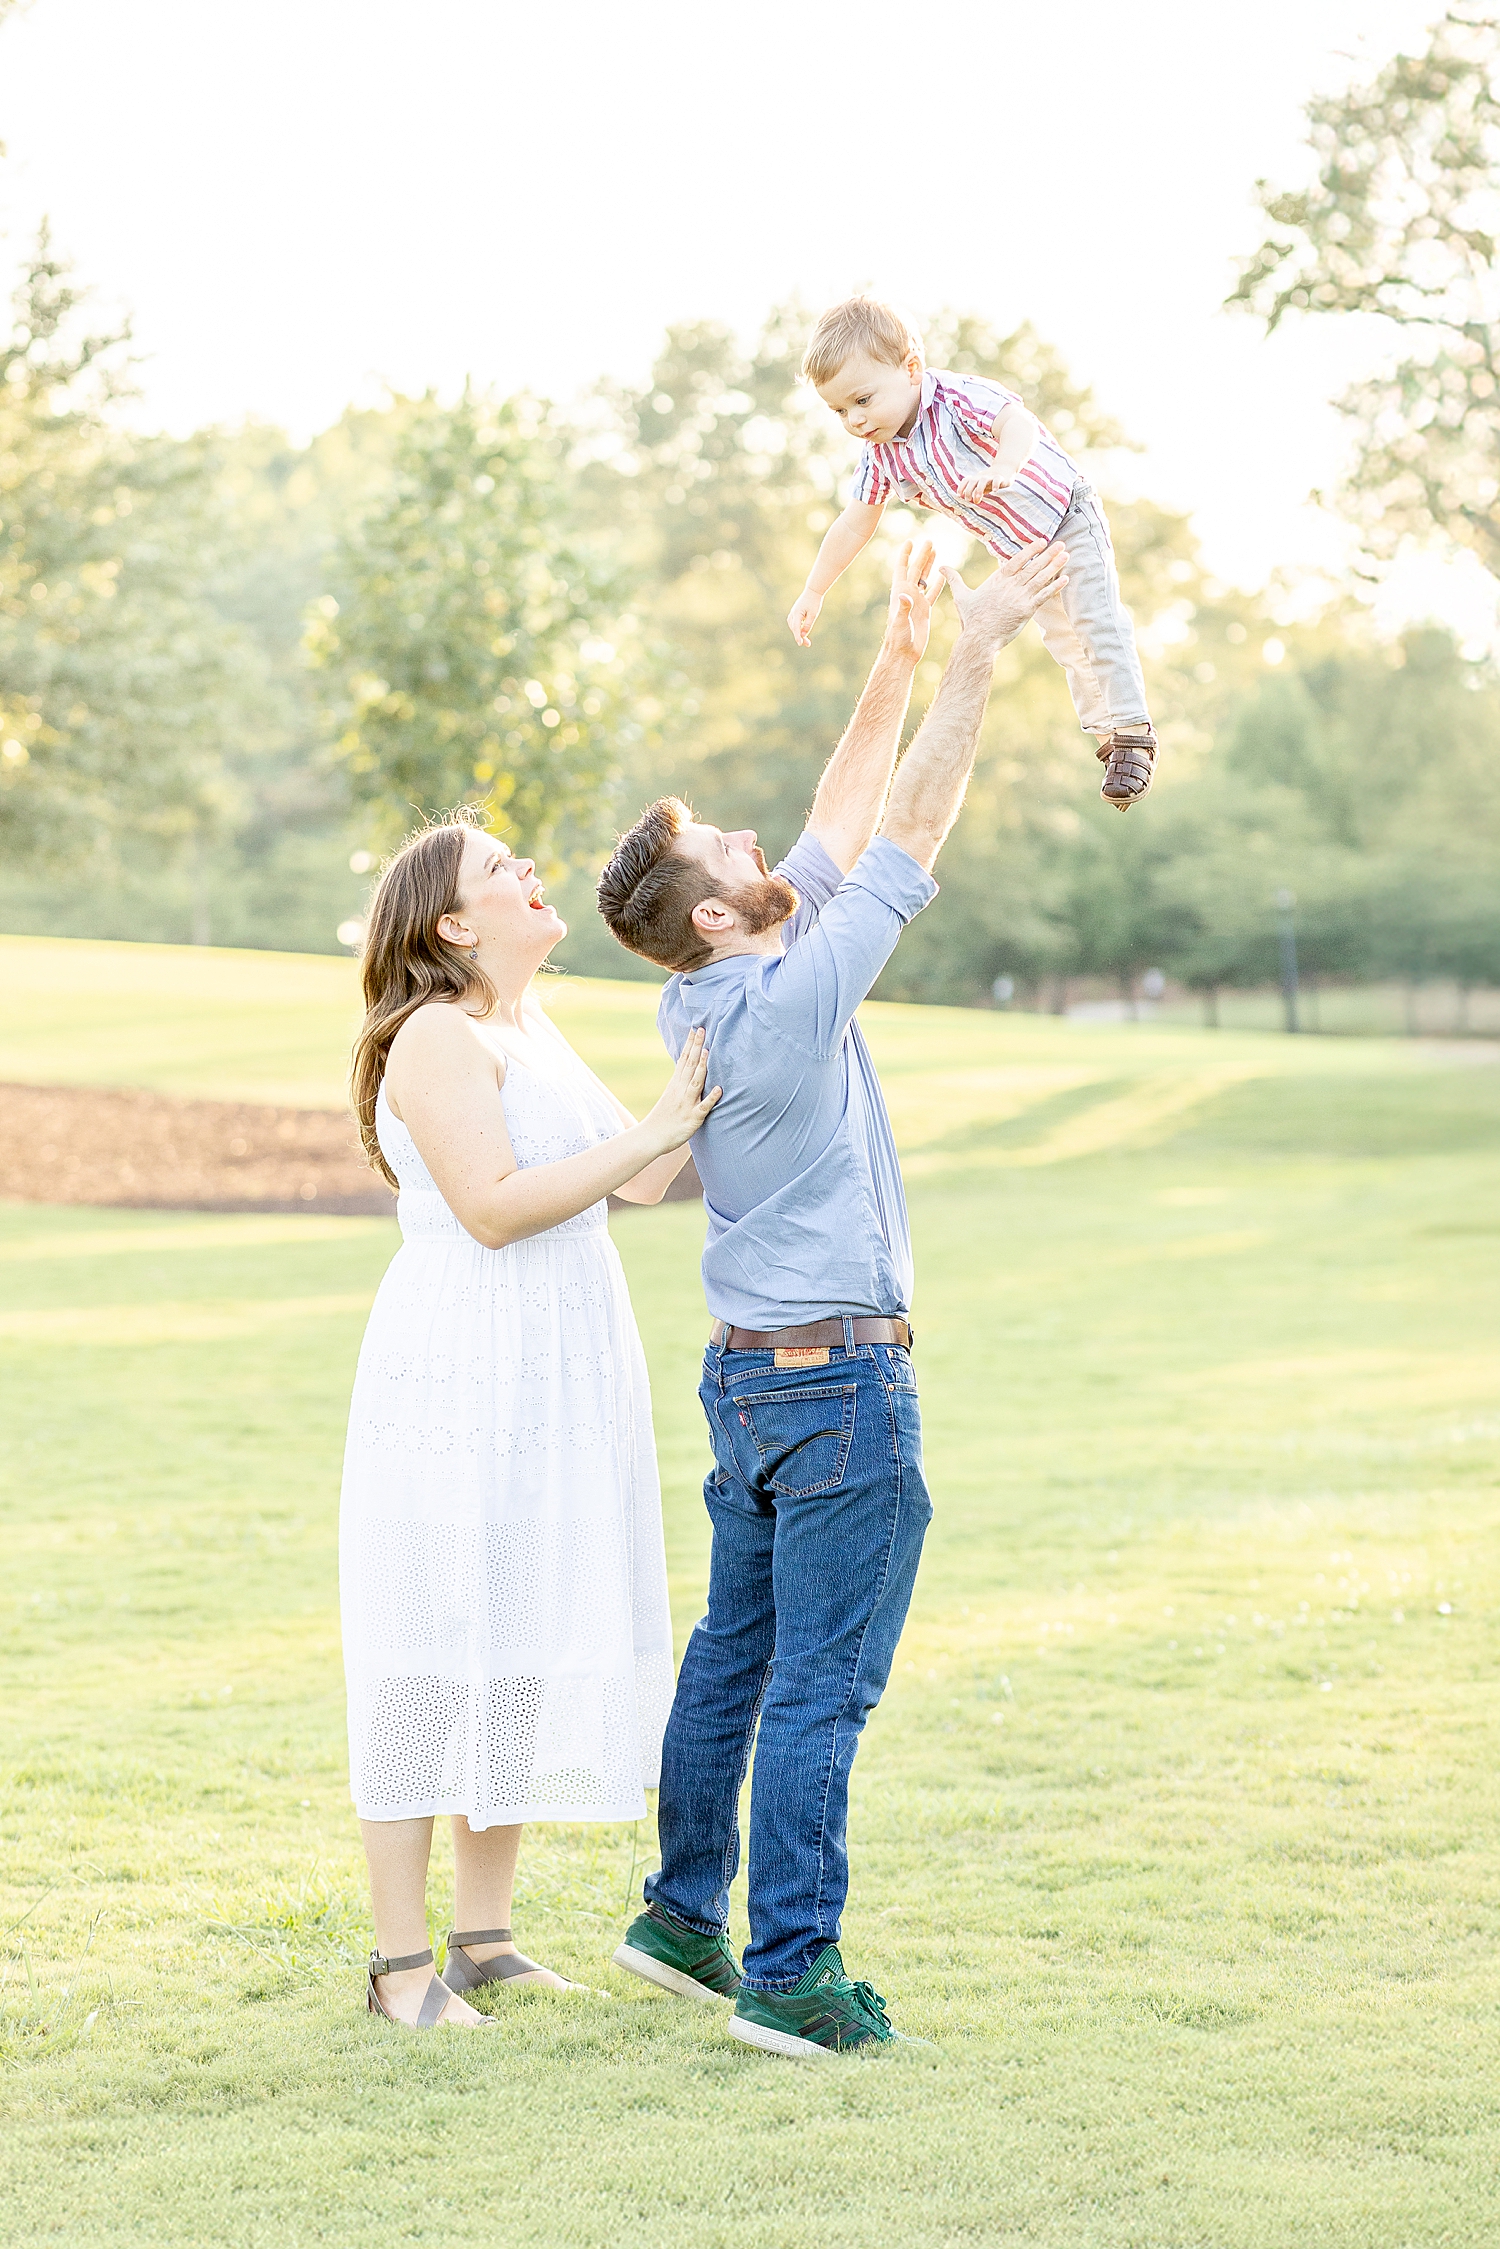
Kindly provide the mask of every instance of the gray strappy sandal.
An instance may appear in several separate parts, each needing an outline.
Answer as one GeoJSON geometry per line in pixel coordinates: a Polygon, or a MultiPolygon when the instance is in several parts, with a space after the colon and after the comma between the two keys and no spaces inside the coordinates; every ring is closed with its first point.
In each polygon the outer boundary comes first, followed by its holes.
{"type": "Polygon", "coordinates": [[[483,1962],[475,1961],[465,1948],[470,1945],[512,1942],[512,1933],[509,1927],[461,1932],[449,1931],[442,1979],[450,1992],[463,1995],[495,1983],[526,1983],[556,1974],[518,1952],[498,1954],[483,1962]]]}
{"type": "MultiPolygon", "coordinates": [[[[367,1974],[367,2011],[406,2028],[429,2030],[437,2026],[453,1992],[435,1972],[429,1983],[414,2024],[406,2024],[386,2007],[376,1988],[376,1977],[412,1969],[433,1963],[434,1953],[430,1947],[413,1955],[388,1958],[375,1951],[370,1953],[367,1974]]],[[[484,2018],[485,2027],[494,2027],[492,2018],[484,2018]]]]}

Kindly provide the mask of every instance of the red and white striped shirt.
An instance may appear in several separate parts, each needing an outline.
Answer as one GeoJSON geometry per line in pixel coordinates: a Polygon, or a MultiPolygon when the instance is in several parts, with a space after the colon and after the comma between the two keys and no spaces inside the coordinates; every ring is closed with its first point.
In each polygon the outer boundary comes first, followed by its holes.
{"type": "Polygon", "coordinates": [[[958,482],[989,469],[998,450],[992,427],[1005,408],[1022,402],[998,383],[975,375],[928,369],[924,375],[918,416],[909,435],[863,448],[850,497],[877,506],[892,498],[949,515],[982,539],[996,556],[1008,556],[1039,537],[1049,539],[1056,534],[1082,472],[1043,427],[1034,451],[1008,488],[971,501],[958,497],[958,482]]]}

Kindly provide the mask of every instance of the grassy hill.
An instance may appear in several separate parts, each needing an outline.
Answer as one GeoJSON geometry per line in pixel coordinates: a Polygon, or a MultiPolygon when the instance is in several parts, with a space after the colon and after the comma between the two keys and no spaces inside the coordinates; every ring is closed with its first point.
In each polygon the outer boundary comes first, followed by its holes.
{"type": "MultiPolygon", "coordinates": [[[[1493,1849],[1500,1771],[1500,1072],[1467,1048],[1210,1034],[891,1007],[867,1010],[905,1150],[920,1276],[916,1315],[936,1521],[893,1683],[856,1765],[848,1956],[926,2046],[805,2073],[732,2047],[714,2011],[674,2005],[607,1963],[651,1843],[647,1827],[536,1829],[522,1859],[520,1938],[592,1987],[566,2000],[512,1994],[495,2043],[397,2038],[358,2012],[368,1919],[344,1766],[334,1543],[341,1427],[365,1308],[395,1239],[388,1222],[9,1209],[0,1214],[0,1492],[5,1512],[3,2012],[10,2059],[0,2166],[12,2239],[250,2249],[430,2242],[770,2249],[829,2237],[856,2249],[1466,2248],[1500,2232],[1493,1849]]],[[[124,947],[0,947],[0,1073],[336,1100],[354,986],[349,963],[124,947]]],[[[680,1205],[615,1221],[652,1365],[679,1646],[702,1597],[699,1212],[680,1205]]],[[[658,1079],[649,990],[569,982],[551,1000],[589,1058],[638,1102],[658,1079]]]]}

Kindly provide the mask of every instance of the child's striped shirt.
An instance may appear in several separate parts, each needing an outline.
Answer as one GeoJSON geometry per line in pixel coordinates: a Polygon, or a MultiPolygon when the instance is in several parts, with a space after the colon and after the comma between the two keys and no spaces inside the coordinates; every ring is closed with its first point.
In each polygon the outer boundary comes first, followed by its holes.
{"type": "Polygon", "coordinates": [[[980,537],[994,554],[1007,557],[1037,538],[1051,539],[1057,532],[1082,472],[1043,427],[1034,451],[1008,489],[973,500],[959,499],[956,488],[961,479],[985,472],[998,450],[991,429],[1004,408],[1022,402],[1001,385],[980,376],[928,369],[924,375],[918,415],[909,436],[863,448],[850,497],[875,506],[891,498],[946,514],[980,537]]]}

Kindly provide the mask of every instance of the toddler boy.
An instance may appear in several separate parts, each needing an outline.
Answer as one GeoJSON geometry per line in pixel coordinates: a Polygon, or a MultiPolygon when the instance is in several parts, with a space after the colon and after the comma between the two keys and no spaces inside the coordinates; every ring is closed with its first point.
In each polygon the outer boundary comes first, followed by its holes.
{"type": "Polygon", "coordinates": [[[807,645],[824,596],[873,535],[889,498],[941,512],[980,537],[993,554],[1004,559],[1035,540],[1059,540],[1067,550],[1067,579],[1036,617],[1045,645],[1063,667],[1082,729],[1096,738],[1104,798],[1123,811],[1150,789],[1156,748],[1130,616],[1121,598],[1109,529],[1096,495],[1081,471],[1013,392],[983,377],[926,368],[920,339],[891,306],[861,295],[824,312],[805,353],[802,370],[840,421],[864,444],[849,501],[827,534],[787,622],[798,644],[807,645]]]}

